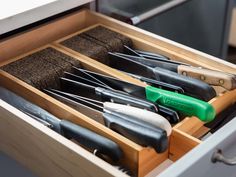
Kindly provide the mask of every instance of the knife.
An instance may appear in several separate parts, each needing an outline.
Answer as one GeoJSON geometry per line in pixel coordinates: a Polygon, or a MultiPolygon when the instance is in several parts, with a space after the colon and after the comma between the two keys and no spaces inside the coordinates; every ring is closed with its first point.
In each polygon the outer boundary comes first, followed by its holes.
{"type": "Polygon", "coordinates": [[[84,104],[95,109],[99,107],[99,110],[103,111],[106,110],[119,113],[123,115],[125,115],[131,119],[135,119],[140,120],[145,123],[149,124],[155,127],[161,128],[167,132],[168,137],[171,133],[172,129],[170,123],[163,117],[153,112],[138,108],[130,106],[115,103],[107,102],[102,102],[73,94],[54,89],[48,89],[50,90],[45,90],[47,93],[52,92],[77,102],[82,100],[84,104]]]}
{"type": "MultiPolygon", "coordinates": [[[[128,96],[127,91],[129,94],[129,90],[136,90],[138,93],[138,89],[142,89],[140,94],[144,94],[143,89],[142,87],[138,88],[135,85],[127,83],[128,82],[123,82],[114,78],[109,77],[96,73],[78,68],[74,67],[74,74],[69,73],[65,73],[65,77],[72,80],[80,82],[83,82],[83,79],[80,77],[92,79],[90,78],[95,78],[97,82],[101,83],[105,83],[104,88],[108,88],[112,87],[111,91],[113,89],[116,93],[118,90],[124,92],[119,92],[121,97],[117,97],[120,99],[118,102],[117,98],[114,101],[113,96],[116,94],[110,94],[110,101],[107,96],[106,100],[101,100],[103,101],[107,101],[111,102],[112,101],[118,103],[124,104],[128,104],[132,106],[148,110],[159,114],[166,118],[171,124],[173,124],[179,122],[179,117],[177,113],[171,109],[168,108],[161,105],[157,105],[157,103],[153,103],[149,101],[144,97],[145,98],[139,98],[132,96],[128,96]]],[[[87,93],[87,95],[91,94],[92,93],[87,93]]],[[[70,86],[73,87],[73,85],[70,86]]],[[[95,99],[94,96],[93,99],[95,99]]]]}
{"type": "Polygon", "coordinates": [[[102,136],[80,126],[69,121],[65,120],[61,120],[43,109],[35,105],[21,97],[6,89],[0,86],[0,98],[30,116],[30,117],[35,119],[47,126],[53,130],[69,139],[75,139],[78,143],[91,150],[96,150],[97,153],[103,156],[108,157],[115,162],[119,161],[121,158],[123,153],[119,146],[114,142],[109,139],[102,136]]]}
{"type": "Polygon", "coordinates": [[[137,56],[128,55],[120,53],[115,53],[115,54],[128,58],[132,60],[143,64],[154,68],[158,67],[172,71],[182,75],[197,79],[214,86],[219,86],[223,87],[228,90],[231,90],[236,88],[236,76],[232,74],[227,73],[208,69],[204,69],[199,67],[194,67],[189,65],[185,65],[177,63],[171,63],[164,61],[165,62],[162,61],[152,60],[137,56]]]}
{"type": "Polygon", "coordinates": [[[113,53],[109,53],[110,58],[109,61],[108,65],[116,69],[135,74],[165,82],[170,84],[177,85],[184,89],[186,95],[187,95],[206,101],[208,101],[216,96],[216,92],[215,91],[212,87],[205,83],[199,80],[184,76],[168,70],[158,67],[153,68],[140,63],[119,55],[113,53]],[[128,66],[129,67],[124,67],[124,66],[128,66]]]}
{"type": "Polygon", "coordinates": [[[125,72],[122,73],[124,73],[131,76],[132,77],[144,82],[147,83],[147,84],[155,87],[158,88],[170,91],[183,94],[184,92],[184,91],[181,87],[170,84],[163,82],[152,79],[138,75],[125,72]]]}
{"type": "MultiPolygon", "coordinates": [[[[160,111],[160,106],[161,105],[168,107],[180,112],[185,115],[190,116],[195,116],[199,118],[200,120],[208,122],[209,121],[213,120],[215,115],[215,111],[213,107],[209,103],[190,97],[185,95],[172,92],[150,86],[142,87],[108,76],[107,76],[89,71],[85,71],[95,77],[101,81],[106,83],[108,85],[117,90],[121,90],[139,98],[146,99],[153,102],[158,102],[160,105],[159,105],[159,109],[160,111]]],[[[103,91],[101,89],[100,94],[103,94],[103,91]]],[[[110,95],[113,96],[112,92],[110,95]]],[[[109,101],[111,100],[107,100],[105,101],[109,101]]]]}
{"type": "Polygon", "coordinates": [[[114,131],[135,142],[141,145],[146,147],[147,146],[153,147],[156,151],[156,152],[160,153],[164,152],[167,148],[168,144],[168,140],[167,136],[166,131],[160,128],[154,127],[135,120],[128,117],[124,115],[112,112],[111,112],[100,107],[98,107],[94,109],[87,105],[91,104],[86,101],[81,99],[76,99],[76,101],[54,92],[50,90],[46,90],[47,94],[51,95],[51,96],[81,112],[81,113],[90,117],[96,121],[104,125],[114,131]]]}
{"type": "Polygon", "coordinates": [[[144,51],[139,50],[135,50],[137,53],[145,58],[152,59],[159,59],[166,60],[170,60],[170,58],[166,57],[166,56],[155,53],[144,51]]]}
{"type": "Polygon", "coordinates": [[[150,56],[146,58],[145,55],[140,54],[134,50],[129,47],[124,45],[124,53],[122,53],[114,52],[117,53],[122,55],[122,54],[124,55],[136,57],[141,59],[145,59],[153,61],[153,62],[158,61],[165,63],[171,63],[175,64],[190,65],[185,63],[172,60],[167,60],[167,59],[163,57],[155,58],[155,59],[151,57],[150,56]]]}

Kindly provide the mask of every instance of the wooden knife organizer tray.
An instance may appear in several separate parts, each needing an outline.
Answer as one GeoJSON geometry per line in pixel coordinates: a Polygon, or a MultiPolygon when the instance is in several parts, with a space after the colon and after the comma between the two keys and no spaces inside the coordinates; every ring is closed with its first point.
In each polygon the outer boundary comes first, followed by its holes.
{"type": "MultiPolygon", "coordinates": [[[[87,10],[81,11],[68,15],[44,25],[39,26],[28,31],[0,42],[0,66],[4,65],[30,54],[47,47],[51,47],[75,58],[79,60],[83,68],[109,75],[141,86],[145,86],[145,84],[122,73],[83,55],[69,49],[59,44],[59,41],[84,31],[99,24],[125,35],[132,39],[135,48],[147,51],[160,53],[173,59],[194,65],[236,74],[236,66],[229,63],[179,44],[135,27],[94,12],[87,10]]],[[[78,176],[78,174],[82,176],[123,176],[123,173],[79,146],[56,133],[32,119],[0,100],[0,149],[14,158],[30,169],[36,174],[40,176],[78,176]]],[[[196,146],[202,143],[198,138],[204,134],[206,130],[203,123],[196,118],[186,118],[182,121],[173,127],[173,131],[169,139],[169,148],[165,153],[157,154],[152,148],[145,148],[116,133],[86,116],[60,102],[13,76],[3,71],[0,71],[0,84],[32,102],[40,106],[60,118],[67,119],[98,133],[113,140],[120,145],[124,153],[124,157],[122,161],[127,166],[140,177],[144,176],[156,168],[163,162],[168,159],[174,162],[196,146]]],[[[236,101],[236,90],[232,90],[224,93],[210,101],[216,109],[218,113],[236,101]]]]}

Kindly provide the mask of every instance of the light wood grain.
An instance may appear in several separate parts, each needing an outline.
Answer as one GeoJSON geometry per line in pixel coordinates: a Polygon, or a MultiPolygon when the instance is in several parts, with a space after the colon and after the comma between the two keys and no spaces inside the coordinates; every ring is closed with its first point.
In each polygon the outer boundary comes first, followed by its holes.
{"type": "Polygon", "coordinates": [[[183,65],[179,65],[178,68],[178,73],[183,75],[197,79],[202,81],[211,85],[217,86],[221,86],[228,90],[231,90],[236,88],[236,75],[226,73],[212,70],[199,68],[195,67],[191,67],[183,65]]]}
{"type": "Polygon", "coordinates": [[[108,164],[82,148],[51,130],[4,102],[0,99],[0,142],[0,150],[17,160],[25,166],[33,171],[36,175],[44,177],[49,176],[68,177],[86,176],[84,177],[97,176],[103,177],[108,176],[127,176],[122,173],[108,164]]]}
{"type": "Polygon", "coordinates": [[[182,157],[185,154],[195,147],[201,143],[201,141],[196,138],[195,138],[190,135],[179,130],[174,128],[173,131],[172,135],[170,139],[169,152],[169,159],[173,161],[175,161],[182,157]]]}
{"type": "Polygon", "coordinates": [[[86,56],[79,53],[63,46],[59,44],[55,44],[50,47],[52,47],[68,55],[78,59],[81,63],[82,67],[86,68],[89,70],[90,70],[103,74],[109,75],[122,80],[135,84],[141,86],[145,87],[146,85],[146,84],[123,73],[117,70],[112,68],[86,56]]]}

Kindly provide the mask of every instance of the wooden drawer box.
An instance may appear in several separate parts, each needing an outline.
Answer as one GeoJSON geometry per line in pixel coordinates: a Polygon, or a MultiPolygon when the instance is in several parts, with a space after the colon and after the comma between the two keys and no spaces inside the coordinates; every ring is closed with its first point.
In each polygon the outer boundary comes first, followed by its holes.
{"type": "MultiPolygon", "coordinates": [[[[0,66],[18,59],[30,53],[35,52],[49,46],[74,57],[81,61],[82,67],[95,71],[111,75],[118,78],[142,86],[146,86],[143,83],[85,56],[65,48],[58,43],[59,40],[69,35],[80,32],[94,25],[101,24],[127,36],[133,40],[135,48],[153,52],[157,52],[179,61],[182,61],[194,65],[219,70],[236,74],[236,66],[216,58],[173,42],[145,31],[110,18],[87,10],[86,10],[69,15],[16,36],[0,42],[0,66]]],[[[16,109],[1,101],[0,137],[1,141],[0,147],[2,151],[7,153],[31,169],[40,176],[114,176],[122,176],[122,173],[105,162],[73,143],[35,121],[20,113],[16,109]]],[[[124,152],[125,156],[122,162],[126,165],[140,176],[146,175],[153,169],[166,160],[176,161],[190,150],[202,142],[198,139],[205,131],[203,123],[196,118],[186,118],[178,124],[173,127],[173,132],[169,139],[169,150],[161,154],[156,154],[154,150],[150,148],[144,148],[105,127],[86,116],[63,104],[49,96],[18,79],[0,70],[0,83],[4,86],[42,107],[60,118],[68,119],[96,132],[110,138],[119,144],[124,152]]],[[[219,113],[225,108],[236,101],[236,90],[227,92],[210,101],[219,113]]]]}

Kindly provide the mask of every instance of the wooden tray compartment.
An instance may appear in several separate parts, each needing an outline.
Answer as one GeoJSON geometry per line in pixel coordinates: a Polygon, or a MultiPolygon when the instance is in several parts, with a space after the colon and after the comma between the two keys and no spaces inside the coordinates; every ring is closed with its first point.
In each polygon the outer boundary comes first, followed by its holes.
{"type": "MultiPolygon", "coordinates": [[[[153,149],[149,148],[144,148],[123,137],[120,135],[101,125],[90,118],[72,109],[47,95],[35,88],[27,84],[15,77],[1,70],[0,75],[1,86],[2,85],[7,88],[20,95],[50,112],[60,118],[67,119],[94,131],[113,140],[118,143],[124,152],[124,158],[123,160],[126,166],[127,165],[134,171],[138,171],[138,176],[143,176],[162,162],[168,158],[168,151],[161,154],[157,154],[153,149]]],[[[51,47],[63,52],[76,58],[80,61],[83,68],[93,70],[118,77],[117,74],[124,80],[131,79],[127,76],[93,60],[88,58],[81,58],[73,55],[58,48],[49,45],[45,46],[4,62],[1,65],[9,63],[15,61],[33,53],[48,47],[51,47]]],[[[180,132],[176,131],[171,138],[171,142],[177,142],[181,141],[181,144],[186,144],[185,148],[178,151],[178,157],[175,157],[175,149],[179,148],[173,148],[173,158],[177,159],[198,144],[200,142],[195,139],[184,134],[180,132]]]]}
{"type": "MultiPolygon", "coordinates": [[[[41,26],[13,38],[1,41],[0,46],[0,58],[1,64],[5,64],[16,59],[20,55],[76,32],[95,24],[102,24],[112,28],[132,38],[137,48],[153,52],[157,52],[182,61],[191,63],[195,65],[202,65],[218,66],[220,70],[235,73],[235,66],[227,63],[215,58],[202,53],[197,52],[147,32],[102,15],[85,10],[81,12],[70,15],[46,25],[41,26]],[[200,59],[196,61],[192,59],[200,59]]],[[[25,83],[1,71],[0,79],[1,84],[42,107],[56,115],[73,121],[79,124],[92,129],[97,132],[114,140],[126,148],[125,152],[131,155],[128,161],[133,169],[138,167],[138,172],[139,176],[143,176],[159,164],[168,158],[174,161],[178,159],[187,152],[200,143],[199,140],[191,136],[179,129],[177,125],[174,127],[173,132],[170,138],[169,151],[163,154],[153,156],[153,150],[147,148],[143,148],[121,136],[98,124],[85,116],[57,101],[25,83]]],[[[83,67],[106,74],[143,86],[144,84],[115,70],[114,70],[84,56],[63,50],[57,46],[54,47],[68,54],[75,56],[83,63],[83,67]]],[[[3,148],[6,152],[11,153],[13,157],[19,160],[31,169],[35,171],[41,176],[43,173],[41,169],[35,167],[36,163],[26,163],[23,157],[19,157],[18,152],[14,153],[3,148]]],[[[78,152],[74,153],[75,146],[67,141],[61,143],[66,148],[72,151],[72,156],[79,156],[78,152]]],[[[46,130],[45,135],[49,139],[57,139],[59,135],[55,134],[53,136],[46,130]]],[[[66,170],[71,169],[69,165],[65,166],[59,162],[61,170],[66,170]]],[[[111,172],[107,172],[106,176],[118,174],[116,170],[111,172]]],[[[54,172],[53,168],[47,172],[43,172],[48,176],[54,172]]],[[[40,161],[47,165],[47,157],[40,161]]],[[[38,157],[32,157],[38,163],[41,159],[38,157]]],[[[18,139],[12,139],[17,144],[22,142],[18,139]]],[[[27,143],[22,149],[23,152],[26,151],[27,143]]],[[[104,170],[102,162],[100,167],[96,167],[104,170]]],[[[30,139],[34,139],[34,135],[30,135],[30,139]]],[[[63,158],[70,160],[66,155],[63,158]]],[[[42,133],[41,129],[36,133],[42,133]]],[[[108,171],[113,168],[109,167],[108,171]]],[[[10,112],[16,110],[8,110],[10,112]]]]}

